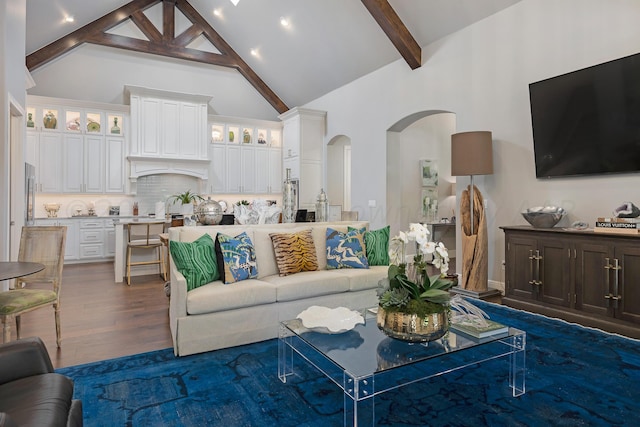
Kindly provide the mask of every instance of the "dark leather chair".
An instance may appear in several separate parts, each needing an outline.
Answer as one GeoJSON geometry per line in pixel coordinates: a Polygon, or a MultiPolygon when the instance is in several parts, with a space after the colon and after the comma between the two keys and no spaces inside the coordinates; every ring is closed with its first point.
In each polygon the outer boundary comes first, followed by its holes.
{"type": "Polygon", "coordinates": [[[14,341],[0,345],[0,426],[83,426],[81,401],[72,399],[74,386],[73,381],[68,377],[55,373],[48,353],[44,344],[40,338],[34,337],[14,341]]]}

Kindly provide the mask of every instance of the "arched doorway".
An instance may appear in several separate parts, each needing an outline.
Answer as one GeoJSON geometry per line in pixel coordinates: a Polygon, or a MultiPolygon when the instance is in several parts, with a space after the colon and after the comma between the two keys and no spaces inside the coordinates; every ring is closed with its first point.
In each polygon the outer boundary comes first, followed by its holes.
{"type": "MultiPolygon", "coordinates": [[[[391,228],[391,235],[396,235],[399,231],[408,229],[410,222],[437,222],[445,218],[450,219],[456,213],[456,197],[453,183],[455,178],[451,176],[451,153],[450,148],[451,134],[456,133],[456,117],[454,113],[438,110],[417,112],[400,120],[387,130],[387,205],[386,216],[391,228]],[[423,167],[427,163],[437,174],[435,179],[425,179],[423,167]],[[425,209],[425,199],[429,200],[429,209],[425,209]]],[[[448,248],[455,248],[455,231],[444,242],[448,248]]],[[[455,250],[449,254],[455,256],[455,250]]]]}
{"type": "Polygon", "coordinates": [[[326,190],[327,196],[331,205],[341,205],[341,210],[346,211],[351,210],[351,139],[343,135],[338,135],[331,139],[327,146],[327,169],[326,190]]]}

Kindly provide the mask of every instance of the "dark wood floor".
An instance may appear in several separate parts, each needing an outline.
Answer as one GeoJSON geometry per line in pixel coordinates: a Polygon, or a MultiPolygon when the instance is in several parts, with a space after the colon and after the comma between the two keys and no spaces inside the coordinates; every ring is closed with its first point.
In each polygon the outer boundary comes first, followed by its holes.
{"type": "MultiPolygon", "coordinates": [[[[169,301],[164,292],[164,282],[159,275],[140,276],[132,278],[132,286],[114,282],[113,263],[64,265],[61,293],[61,314],[62,346],[59,350],[56,346],[53,308],[47,307],[22,315],[21,337],[38,336],[45,342],[55,368],[63,367],[172,347],[168,318],[169,301]]],[[[12,339],[15,339],[15,327],[12,327],[12,339]]]]}

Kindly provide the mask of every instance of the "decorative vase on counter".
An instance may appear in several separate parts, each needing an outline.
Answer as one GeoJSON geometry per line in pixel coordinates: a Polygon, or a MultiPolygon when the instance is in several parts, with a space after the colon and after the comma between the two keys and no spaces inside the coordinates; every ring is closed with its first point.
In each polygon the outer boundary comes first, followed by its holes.
{"type": "Polygon", "coordinates": [[[294,186],[291,180],[291,169],[287,167],[286,172],[286,178],[283,185],[283,202],[282,221],[285,223],[291,223],[295,222],[295,201],[294,186]]]}

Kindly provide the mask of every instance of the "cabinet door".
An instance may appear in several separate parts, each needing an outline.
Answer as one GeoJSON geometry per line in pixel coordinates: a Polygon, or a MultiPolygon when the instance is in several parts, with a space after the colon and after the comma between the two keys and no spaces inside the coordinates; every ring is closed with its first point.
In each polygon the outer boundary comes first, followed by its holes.
{"type": "Polygon", "coordinates": [[[115,226],[112,220],[105,220],[105,224],[104,231],[105,235],[104,244],[104,253],[105,257],[115,257],[115,226]]]}
{"type": "Polygon", "coordinates": [[[285,159],[287,158],[299,156],[301,143],[301,128],[300,117],[295,117],[285,121],[283,132],[283,142],[284,152],[283,154],[285,159]]]}
{"type": "Polygon", "coordinates": [[[261,194],[269,193],[270,191],[269,169],[270,165],[269,158],[269,150],[265,147],[260,147],[255,149],[255,192],[261,194]]]}
{"type": "Polygon", "coordinates": [[[226,174],[227,178],[227,191],[230,193],[241,193],[241,179],[242,175],[241,166],[241,151],[239,146],[230,146],[232,145],[226,147],[227,166],[226,174]]]}
{"type": "Polygon", "coordinates": [[[201,123],[199,115],[199,106],[193,103],[181,102],[179,106],[180,121],[179,122],[179,153],[181,158],[199,158],[199,145],[202,140],[201,123]]]}
{"type": "Polygon", "coordinates": [[[108,137],[105,142],[105,164],[106,168],[105,189],[107,193],[125,193],[125,142],[123,138],[113,137],[108,137]]]}
{"type": "Polygon", "coordinates": [[[640,245],[636,244],[624,244],[615,246],[615,257],[618,261],[621,270],[612,271],[611,277],[613,282],[611,287],[613,296],[620,296],[615,312],[615,316],[620,319],[636,323],[640,323],[640,286],[638,286],[638,278],[640,278],[640,245]]]}
{"type": "Polygon", "coordinates": [[[84,191],[83,179],[84,167],[83,142],[83,136],[79,134],[66,134],[64,137],[64,145],[63,154],[64,158],[63,179],[63,191],[70,193],[80,193],[84,191]]]}
{"type": "Polygon", "coordinates": [[[180,106],[178,101],[164,100],[161,103],[161,116],[162,134],[159,136],[162,141],[160,154],[163,156],[168,157],[177,157],[180,152],[180,129],[182,126],[180,119],[180,106]]]}
{"type": "Polygon", "coordinates": [[[571,249],[569,239],[547,238],[539,238],[537,246],[541,256],[540,263],[540,271],[538,279],[541,283],[539,289],[539,299],[550,304],[569,307],[572,299],[570,285],[572,283],[571,272],[571,249]]]}
{"type": "Polygon", "coordinates": [[[141,106],[139,111],[140,115],[140,138],[138,141],[140,151],[139,155],[146,156],[144,155],[160,156],[160,133],[166,130],[160,127],[161,123],[161,103],[159,99],[149,98],[141,98],[140,101],[141,106]]]}
{"type": "Polygon", "coordinates": [[[78,221],[71,219],[73,220],[59,220],[57,225],[66,226],[67,228],[66,240],[65,247],[65,257],[64,255],[65,262],[68,261],[79,260],[79,251],[80,247],[79,238],[79,226],[78,221]]]}
{"type": "Polygon", "coordinates": [[[62,192],[63,160],[63,146],[61,134],[47,133],[41,133],[40,138],[39,169],[38,171],[40,192],[49,193],[58,193],[62,192]]]}
{"type": "Polygon", "coordinates": [[[270,187],[269,192],[273,194],[282,192],[283,175],[282,174],[282,151],[280,147],[276,148],[269,148],[269,185],[270,187]]]}
{"type": "Polygon", "coordinates": [[[105,171],[104,137],[100,136],[86,136],[84,143],[84,192],[89,193],[104,193],[105,171]]]}
{"type": "Polygon", "coordinates": [[[605,268],[607,266],[606,258],[613,259],[614,255],[613,249],[610,242],[593,239],[588,241],[576,240],[575,244],[576,254],[575,272],[576,302],[575,308],[581,311],[603,315],[610,315],[612,312],[609,299],[605,298],[611,292],[609,288],[610,280],[609,269],[605,268]]]}
{"type": "Polygon", "coordinates": [[[223,193],[227,192],[226,175],[227,162],[226,161],[226,147],[223,145],[209,144],[209,154],[210,164],[208,173],[209,175],[210,193],[223,193]]]}
{"type": "MultiPolygon", "coordinates": [[[[35,166],[37,172],[39,165],[39,133],[34,131],[27,131],[26,134],[25,157],[25,162],[35,166]]],[[[37,173],[36,175],[36,183],[37,181],[37,173]]]]}
{"type": "Polygon", "coordinates": [[[516,298],[537,299],[537,287],[532,283],[536,274],[536,260],[532,258],[536,254],[537,248],[537,243],[536,239],[511,234],[507,234],[507,239],[505,243],[506,253],[506,281],[505,290],[506,296],[510,296],[516,298]]]}
{"type": "Polygon", "coordinates": [[[241,189],[241,193],[256,193],[256,166],[255,147],[242,147],[241,149],[241,175],[242,180],[241,189]]]}

